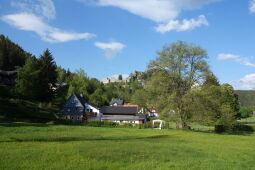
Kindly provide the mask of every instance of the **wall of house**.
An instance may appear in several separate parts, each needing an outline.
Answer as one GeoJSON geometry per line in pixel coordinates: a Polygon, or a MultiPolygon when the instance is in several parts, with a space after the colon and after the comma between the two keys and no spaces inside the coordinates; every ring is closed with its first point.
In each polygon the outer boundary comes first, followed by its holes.
{"type": "Polygon", "coordinates": [[[86,108],[85,110],[86,112],[90,112],[91,111],[87,110],[87,109],[91,109],[92,111],[92,112],[97,113],[101,112],[99,111],[100,110],[87,103],[85,105],[86,108]]]}
{"type": "Polygon", "coordinates": [[[108,121],[120,123],[120,124],[125,123],[139,124],[143,124],[144,122],[145,121],[141,121],[139,117],[140,116],[130,115],[103,115],[101,120],[104,121],[108,121]]]}

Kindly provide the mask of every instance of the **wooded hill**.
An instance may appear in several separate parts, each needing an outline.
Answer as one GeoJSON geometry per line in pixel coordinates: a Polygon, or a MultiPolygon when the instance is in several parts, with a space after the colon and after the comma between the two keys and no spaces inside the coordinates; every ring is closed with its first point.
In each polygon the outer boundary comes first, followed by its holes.
{"type": "Polygon", "coordinates": [[[242,107],[250,107],[255,108],[255,90],[236,90],[235,92],[238,96],[241,108],[242,107]]]}

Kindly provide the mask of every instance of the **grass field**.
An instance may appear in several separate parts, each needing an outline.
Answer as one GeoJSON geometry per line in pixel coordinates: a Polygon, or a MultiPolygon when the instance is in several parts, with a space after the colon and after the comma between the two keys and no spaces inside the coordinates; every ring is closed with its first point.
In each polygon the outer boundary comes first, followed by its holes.
{"type": "Polygon", "coordinates": [[[56,125],[15,123],[0,123],[0,152],[1,156],[0,163],[0,169],[99,169],[176,169],[238,169],[255,169],[255,134],[235,135],[207,133],[190,131],[174,130],[129,129],[127,128],[103,128],[79,126],[68,126],[56,125]]]}

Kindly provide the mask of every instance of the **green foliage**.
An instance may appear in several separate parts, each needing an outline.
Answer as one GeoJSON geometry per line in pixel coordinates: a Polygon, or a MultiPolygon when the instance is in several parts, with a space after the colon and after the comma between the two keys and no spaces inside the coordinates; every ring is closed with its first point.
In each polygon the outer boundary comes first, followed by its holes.
{"type": "Polygon", "coordinates": [[[217,86],[221,85],[220,84],[216,76],[211,72],[206,72],[205,75],[205,80],[203,84],[204,87],[217,86]]]}
{"type": "Polygon", "coordinates": [[[8,38],[3,35],[0,35],[0,70],[7,70],[5,71],[16,70],[14,69],[18,66],[22,67],[25,63],[26,62],[24,61],[32,55],[26,52],[18,45],[9,40],[8,38]]]}
{"type": "Polygon", "coordinates": [[[37,102],[32,102],[28,100],[14,99],[1,99],[0,97],[0,120],[7,121],[5,120],[12,121],[20,121],[39,122],[43,123],[54,119],[52,112],[56,112],[59,110],[54,109],[51,107],[42,107],[40,108],[37,102]]]}
{"type": "Polygon", "coordinates": [[[36,100],[38,97],[40,82],[39,73],[40,75],[39,65],[37,59],[34,57],[32,57],[27,59],[25,64],[23,67],[19,67],[17,68],[18,76],[16,80],[16,84],[15,87],[17,94],[23,98],[27,99],[36,100]]]}
{"type": "Polygon", "coordinates": [[[241,108],[242,107],[248,107],[255,108],[255,102],[254,104],[255,98],[255,90],[237,90],[234,92],[238,95],[241,108]]]}
{"type": "Polygon", "coordinates": [[[56,69],[57,75],[57,81],[56,79],[57,83],[67,83],[69,80],[69,76],[71,75],[68,75],[67,71],[61,67],[57,67],[56,69]]]}
{"type": "Polygon", "coordinates": [[[253,109],[249,107],[241,107],[240,112],[242,118],[246,118],[250,117],[253,113],[253,109]]]}
{"type": "Polygon", "coordinates": [[[140,107],[138,108],[142,108],[146,109],[149,107],[147,106],[148,100],[148,96],[147,92],[143,89],[138,89],[140,90],[136,90],[132,96],[131,101],[131,103],[136,104],[140,107]]]}
{"type": "Polygon", "coordinates": [[[38,60],[39,64],[39,71],[40,69],[39,77],[39,81],[40,85],[38,86],[39,90],[39,94],[38,97],[40,101],[50,101],[53,97],[54,93],[55,92],[51,89],[55,87],[55,83],[57,82],[57,70],[56,72],[57,67],[53,57],[49,50],[47,48],[43,53],[38,60]]]}
{"type": "Polygon", "coordinates": [[[98,90],[97,88],[93,94],[89,96],[89,101],[95,105],[97,106],[101,106],[99,107],[106,105],[108,103],[106,94],[104,92],[102,88],[98,88],[98,90]]]}
{"type": "Polygon", "coordinates": [[[89,94],[93,94],[98,88],[102,88],[102,83],[101,85],[100,81],[95,78],[91,78],[90,80],[89,78],[88,85],[88,91],[87,89],[88,93],[89,94]]]}
{"type": "MultiPolygon", "coordinates": [[[[143,88],[141,84],[137,81],[132,81],[128,83],[111,83],[104,85],[105,93],[109,102],[113,98],[119,98],[125,101],[126,102],[130,102],[133,94],[135,93],[135,91],[143,88]]],[[[134,104],[136,104],[135,102],[134,104]]]]}
{"type": "Polygon", "coordinates": [[[75,74],[73,74],[71,79],[69,83],[69,87],[67,95],[67,98],[73,94],[73,93],[82,94],[87,100],[88,98],[88,90],[87,92],[89,81],[88,83],[88,78],[84,70],[80,69],[75,72],[75,74]]]}
{"type": "Polygon", "coordinates": [[[221,133],[226,132],[230,130],[230,127],[229,127],[225,125],[227,123],[223,120],[218,120],[215,125],[215,132],[217,133],[221,133]]]}
{"type": "Polygon", "coordinates": [[[118,80],[122,80],[123,79],[121,74],[120,76],[119,74],[118,79],[118,80]]]}
{"type": "Polygon", "coordinates": [[[151,94],[152,103],[155,103],[159,110],[164,111],[163,115],[168,114],[168,110],[175,110],[176,114],[180,115],[180,120],[183,128],[187,128],[187,122],[190,117],[190,113],[188,111],[184,103],[184,96],[189,92],[193,85],[200,82],[203,77],[204,73],[208,72],[208,66],[206,61],[207,55],[206,51],[200,47],[196,46],[193,46],[181,41],[170,45],[164,46],[162,50],[158,52],[158,57],[148,65],[149,70],[155,70],[154,74],[148,84],[148,90],[151,94]]]}
{"type": "Polygon", "coordinates": [[[150,103],[155,105],[159,110],[162,118],[168,121],[176,121],[179,127],[190,129],[188,121],[198,122],[203,125],[214,125],[221,128],[221,124],[218,126],[217,122],[223,123],[224,128],[230,128],[233,124],[239,112],[238,96],[235,94],[232,86],[228,84],[220,85],[216,77],[208,68],[206,61],[207,55],[204,49],[187,44],[183,42],[178,42],[169,46],[165,46],[162,51],[159,52],[158,58],[150,63],[149,68],[151,71],[152,75],[147,84],[146,90],[148,91],[150,103]]]}

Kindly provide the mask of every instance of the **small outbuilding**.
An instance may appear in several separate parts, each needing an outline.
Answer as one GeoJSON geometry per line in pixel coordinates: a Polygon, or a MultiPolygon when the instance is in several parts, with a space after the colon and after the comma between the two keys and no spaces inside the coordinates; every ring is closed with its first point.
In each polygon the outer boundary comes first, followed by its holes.
{"type": "Polygon", "coordinates": [[[164,127],[165,121],[157,119],[158,120],[153,120],[152,123],[152,127],[155,129],[164,129],[164,127]],[[158,127],[155,127],[155,124],[158,124],[158,127]]]}

